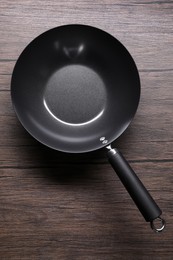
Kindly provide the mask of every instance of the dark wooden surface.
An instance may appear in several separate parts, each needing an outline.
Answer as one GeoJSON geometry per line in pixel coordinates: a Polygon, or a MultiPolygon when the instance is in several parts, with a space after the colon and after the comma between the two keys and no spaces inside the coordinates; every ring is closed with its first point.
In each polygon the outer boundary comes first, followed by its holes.
{"type": "Polygon", "coordinates": [[[74,0],[67,1],[1,0],[0,5],[0,256],[0,260],[17,259],[100,260],[167,259],[173,260],[173,111],[173,1],[116,1],[110,0],[94,1],[86,0],[82,1],[74,0]],[[107,31],[119,39],[127,48],[134,58],[139,69],[142,89],[140,105],[135,118],[128,130],[114,143],[121,150],[141,179],[163,210],[163,215],[167,222],[167,227],[161,235],[153,233],[143,219],[110,166],[107,161],[104,150],[82,155],[69,155],[54,151],[44,147],[27,134],[18,121],[13,110],[10,97],[10,81],[13,68],[17,58],[25,46],[36,36],[50,28],[67,23],[79,23],[92,25],[107,31]]]}

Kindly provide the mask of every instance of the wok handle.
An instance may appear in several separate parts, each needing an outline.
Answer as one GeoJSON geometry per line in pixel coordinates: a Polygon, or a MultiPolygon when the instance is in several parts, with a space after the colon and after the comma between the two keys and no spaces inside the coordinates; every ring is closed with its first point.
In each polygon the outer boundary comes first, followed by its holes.
{"type": "Polygon", "coordinates": [[[165,221],[159,217],[162,213],[161,209],[158,206],[144,186],[135,173],[121,153],[116,149],[111,148],[108,153],[108,158],[110,163],[115,171],[128,192],[146,221],[151,223],[151,227],[154,231],[159,232],[163,230],[165,226],[165,221]],[[154,223],[157,218],[161,223],[158,228],[157,228],[155,223],[154,223]]]}

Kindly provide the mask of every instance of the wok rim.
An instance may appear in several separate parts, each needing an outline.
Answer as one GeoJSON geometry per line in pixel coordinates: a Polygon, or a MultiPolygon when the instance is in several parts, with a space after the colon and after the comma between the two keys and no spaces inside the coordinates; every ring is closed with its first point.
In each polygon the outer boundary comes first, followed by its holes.
{"type": "Polygon", "coordinates": [[[66,24],[54,27],[47,30],[43,32],[31,40],[25,47],[22,51],[17,59],[14,67],[12,73],[10,88],[11,97],[13,108],[16,114],[19,121],[25,130],[38,142],[47,147],[59,152],[75,154],[86,153],[93,152],[101,149],[106,147],[119,138],[126,130],[132,122],[136,114],[137,110],[138,109],[141,95],[141,85],[139,71],[133,57],[132,56],[125,46],[116,38],[113,35],[102,29],[91,25],[85,24],[76,23],[72,24],[66,24]],[[108,139],[110,140],[105,144],[100,143],[100,147],[98,147],[90,149],[80,149],[80,151],[73,149],[75,150],[60,149],[52,146],[41,140],[37,137],[26,127],[17,110],[15,106],[15,100],[14,102],[13,92],[15,92],[15,90],[13,86],[14,74],[15,69],[17,65],[20,62],[21,56],[22,58],[26,49],[31,46],[34,41],[50,32],[59,28],[70,27],[79,27],[87,27],[99,31],[112,38],[121,45],[128,54],[132,61],[135,69],[138,82],[138,99],[136,103],[136,108],[131,118],[122,132],[120,131],[116,138],[112,137],[108,139]]]}

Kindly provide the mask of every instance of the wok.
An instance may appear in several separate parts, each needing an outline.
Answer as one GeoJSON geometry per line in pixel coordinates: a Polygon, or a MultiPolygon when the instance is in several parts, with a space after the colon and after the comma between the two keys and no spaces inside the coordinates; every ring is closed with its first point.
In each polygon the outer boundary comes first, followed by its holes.
{"type": "Polygon", "coordinates": [[[12,75],[11,86],[11,96],[15,111],[20,121],[26,130],[36,139],[43,144],[49,147],[60,151],[72,153],[80,153],[93,151],[105,147],[108,149],[108,159],[140,211],[147,222],[150,222],[153,229],[158,232],[163,230],[165,222],[160,216],[162,212],[123,156],[117,149],[112,149],[111,142],[118,138],[126,129],[135,115],[138,105],[140,97],[140,81],[137,68],[133,59],[125,47],[115,38],[109,34],[97,28],[85,25],[79,25],[66,25],[51,29],[42,34],[33,40],[24,50],[17,61],[12,75]],[[157,228],[154,219],[159,219],[161,223],[157,228]]]}

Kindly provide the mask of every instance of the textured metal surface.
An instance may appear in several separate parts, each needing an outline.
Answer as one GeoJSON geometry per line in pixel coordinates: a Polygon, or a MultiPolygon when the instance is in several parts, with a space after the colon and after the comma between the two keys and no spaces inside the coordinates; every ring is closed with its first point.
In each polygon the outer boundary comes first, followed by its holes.
{"type": "Polygon", "coordinates": [[[55,28],[46,32],[38,37],[29,44],[20,56],[13,71],[11,86],[12,99],[16,113],[20,121],[29,133],[38,140],[49,147],[66,152],[86,152],[101,148],[114,140],[126,129],[134,115],[138,105],[140,94],[140,85],[138,71],[132,58],[126,49],[120,42],[110,35],[103,31],[93,27],[81,25],[68,25],[55,28]],[[108,142],[99,142],[103,135],[108,142]]]}
{"type": "Polygon", "coordinates": [[[101,116],[104,110],[106,99],[106,93],[104,83],[100,77],[92,70],[84,66],[78,65],[70,65],[62,68],[56,71],[50,78],[46,86],[44,97],[44,103],[50,115],[60,122],[67,125],[71,125],[75,127],[79,126],[86,125],[96,120],[101,116]]]}

